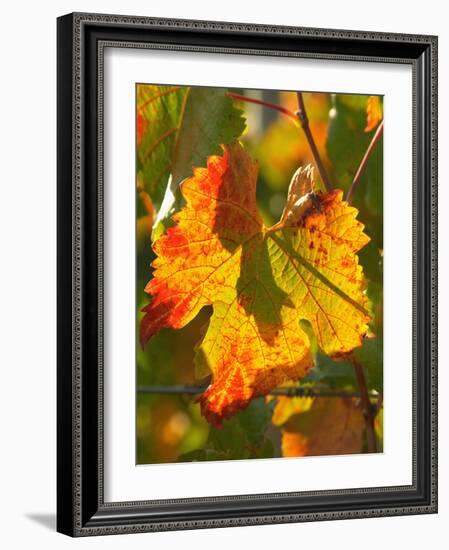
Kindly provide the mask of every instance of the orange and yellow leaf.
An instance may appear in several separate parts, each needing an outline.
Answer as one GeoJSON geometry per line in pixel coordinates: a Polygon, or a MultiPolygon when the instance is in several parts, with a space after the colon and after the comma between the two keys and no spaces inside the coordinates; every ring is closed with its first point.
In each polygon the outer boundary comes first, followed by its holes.
{"type": "Polygon", "coordinates": [[[369,96],[367,103],[367,121],[366,126],[364,131],[369,132],[375,129],[378,124],[379,124],[383,117],[383,111],[381,102],[379,96],[369,96]]]}
{"type": "Polygon", "coordinates": [[[307,412],[291,417],[282,430],[282,456],[290,457],[332,455],[360,453],[362,451],[365,423],[362,411],[353,398],[317,398],[307,412]]]}
{"type": "Polygon", "coordinates": [[[181,328],[194,318],[203,306],[213,305],[213,312],[203,338],[196,349],[196,362],[199,376],[212,375],[211,384],[200,398],[203,415],[217,426],[256,397],[266,394],[281,383],[302,378],[313,365],[309,336],[300,326],[300,320],[308,321],[314,330],[318,345],[327,355],[336,356],[347,353],[361,344],[369,320],[363,273],[356,254],[370,239],[363,233],[363,225],[356,220],[357,210],[343,201],[341,190],[330,193],[310,193],[296,201],[280,222],[271,228],[264,227],[256,205],[257,165],[238,142],[224,148],[223,156],[209,156],[206,168],[195,168],[193,177],[184,180],[180,188],[187,205],[172,218],[176,224],[152,245],[157,256],[153,264],[155,271],[146,288],[152,300],[144,309],[140,337],[143,345],[162,328],[181,328]]]}

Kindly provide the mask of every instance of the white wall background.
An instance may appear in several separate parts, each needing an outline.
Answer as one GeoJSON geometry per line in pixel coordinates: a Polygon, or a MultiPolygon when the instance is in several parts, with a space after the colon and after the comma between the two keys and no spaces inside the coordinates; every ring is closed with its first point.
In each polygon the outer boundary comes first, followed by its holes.
{"type": "Polygon", "coordinates": [[[449,475],[448,471],[449,443],[446,421],[449,412],[447,355],[444,350],[448,326],[446,310],[449,306],[448,291],[443,282],[449,279],[446,237],[449,233],[449,218],[444,211],[449,201],[449,168],[445,160],[449,142],[445,121],[449,121],[449,83],[448,72],[449,38],[445,1],[424,2],[415,0],[399,3],[383,0],[363,3],[359,0],[307,2],[280,0],[264,2],[177,0],[161,3],[138,0],[93,0],[89,2],[61,0],[57,2],[8,2],[2,8],[0,111],[1,160],[0,231],[0,321],[1,325],[0,372],[1,463],[0,468],[0,539],[4,548],[105,548],[172,548],[191,549],[236,547],[271,548],[281,544],[291,547],[384,549],[399,544],[403,549],[442,548],[439,539],[447,539],[447,524],[449,520],[449,475]],[[73,540],[55,533],[55,433],[56,233],[56,140],[56,17],[72,11],[86,11],[182,18],[189,18],[433,34],[439,34],[440,78],[440,336],[442,352],[440,360],[440,515],[374,519],[139,535],[73,540]]]}

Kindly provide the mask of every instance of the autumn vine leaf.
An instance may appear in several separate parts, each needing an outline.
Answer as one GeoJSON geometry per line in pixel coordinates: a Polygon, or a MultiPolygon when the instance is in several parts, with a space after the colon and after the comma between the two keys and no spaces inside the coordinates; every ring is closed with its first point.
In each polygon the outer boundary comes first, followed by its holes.
{"type": "MultiPolygon", "coordinates": [[[[267,396],[266,400],[269,402],[275,400],[275,404],[272,415],[272,424],[279,427],[283,425],[294,415],[308,411],[312,406],[315,400],[315,397],[305,396],[292,396],[289,395],[285,396],[279,396],[275,398],[271,396],[267,396]]],[[[290,382],[282,385],[284,387],[296,387],[298,383],[290,382]]]]}
{"type": "Polygon", "coordinates": [[[172,217],[175,224],[152,245],[156,256],[153,276],[145,290],[152,296],[141,322],[140,338],[143,345],[162,328],[183,328],[206,305],[213,305],[213,313],[195,352],[198,377],[211,376],[211,383],[200,399],[202,413],[213,425],[218,426],[257,396],[265,395],[275,387],[287,381],[301,379],[314,364],[308,332],[300,323],[307,321],[312,328],[318,345],[324,353],[332,357],[340,357],[360,345],[368,327],[369,317],[363,272],[356,253],[370,240],[363,232],[364,227],[356,218],[358,211],[343,201],[341,192],[299,194],[299,186],[306,188],[304,178],[312,178],[312,170],[305,168],[304,173],[295,175],[281,220],[270,228],[264,226],[256,204],[257,165],[239,142],[224,147],[223,155],[208,156],[206,168],[194,168],[193,176],[183,181],[181,191],[187,205],[172,217]]]}
{"type": "Polygon", "coordinates": [[[354,399],[337,397],[339,398],[325,398],[315,399],[312,404],[298,414],[291,416],[282,428],[282,456],[287,457],[312,456],[362,453],[365,422],[361,408],[357,405],[354,399]]]}
{"type": "Polygon", "coordinates": [[[366,126],[364,130],[366,132],[370,132],[378,126],[383,117],[383,113],[382,104],[379,96],[369,96],[367,103],[367,119],[366,126]]]}

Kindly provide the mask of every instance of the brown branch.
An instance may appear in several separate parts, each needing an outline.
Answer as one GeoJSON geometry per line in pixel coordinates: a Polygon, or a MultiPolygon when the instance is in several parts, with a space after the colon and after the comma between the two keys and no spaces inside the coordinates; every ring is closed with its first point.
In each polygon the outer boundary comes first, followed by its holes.
{"type": "Polygon", "coordinates": [[[249,97],[238,94],[231,92],[227,92],[228,96],[235,100],[240,101],[251,103],[263,106],[279,112],[291,119],[298,125],[298,120],[296,114],[288,109],[276,104],[269,102],[249,97]]]}
{"type": "Polygon", "coordinates": [[[373,453],[377,452],[377,444],[374,425],[374,411],[370,400],[370,396],[367,385],[364,369],[361,363],[358,362],[352,354],[351,359],[354,369],[358,387],[359,387],[360,397],[366,428],[368,452],[373,453]]]}
{"type": "Polygon", "coordinates": [[[326,191],[330,192],[332,189],[327,173],[316,145],[315,141],[311,132],[308,118],[304,102],[303,96],[301,92],[297,92],[298,108],[298,112],[296,113],[308,142],[314,158],[315,163],[326,191]]]}
{"type": "Polygon", "coordinates": [[[377,143],[382,135],[384,127],[383,120],[379,125],[364,155],[350,187],[347,194],[346,201],[350,204],[352,200],[353,196],[358,185],[367,163],[377,143]]]}

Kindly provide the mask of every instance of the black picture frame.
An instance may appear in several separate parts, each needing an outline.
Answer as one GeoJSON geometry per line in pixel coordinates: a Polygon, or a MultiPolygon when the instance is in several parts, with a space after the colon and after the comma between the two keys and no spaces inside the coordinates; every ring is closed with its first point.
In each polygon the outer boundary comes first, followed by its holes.
{"type": "Polygon", "coordinates": [[[58,190],[58,313],[57,530],[70,536],[83,536],[165,530],[189,529],[426,513],[437,513],[437,37],[431,36],[304,28],[75,13],[58,18],[57,80],[58,84],[58,163],[57,168],[58,190]],[[102,258],[102,123],[100,106],[102,99],[102,44],[108,42],[126,47],[138,42],[141,47],[162,46],[167,49],[212,51],[280,56],[302,56],[315,58],[404,63],[411,64],[413,73],[413,305],[413,484],[405,486],[274,494],[245,495],[154,501],[130,502],[104,503],[103,493],[102,258]]]}

